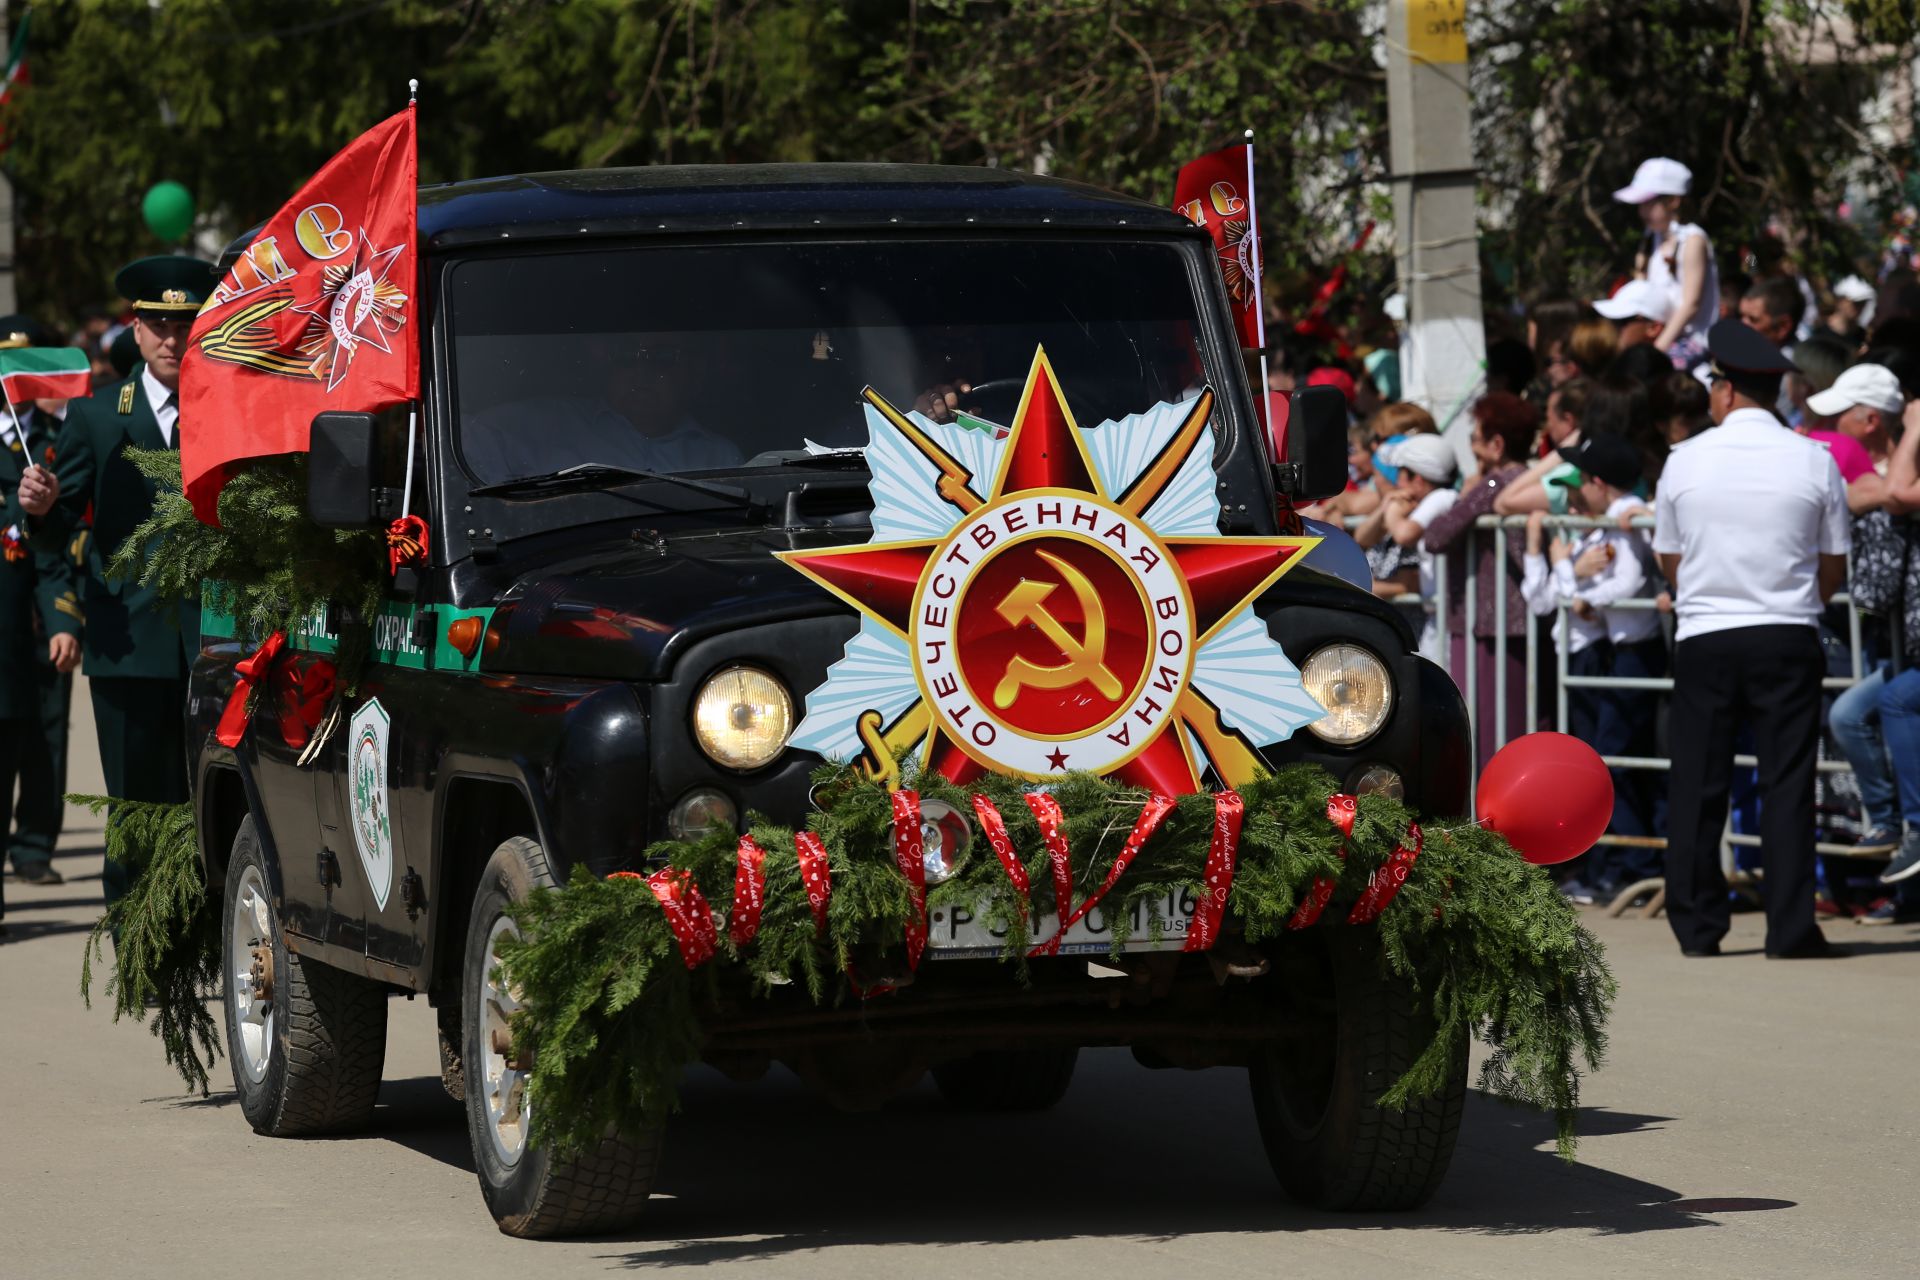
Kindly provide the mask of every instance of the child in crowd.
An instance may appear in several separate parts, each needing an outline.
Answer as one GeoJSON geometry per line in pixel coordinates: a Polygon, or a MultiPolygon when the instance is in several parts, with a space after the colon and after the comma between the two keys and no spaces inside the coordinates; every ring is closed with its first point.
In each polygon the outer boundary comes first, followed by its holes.
{"type": "MultiPolygon", "coordinates": [[[[1537,615],[1568,611],[1553,627],[1570,675],[1657,678],[1667,674],[1667,654],[1654,610],[1621,607],[1621,601],[1653,598],[1658,582],[1649,546],[1639,533],[1619,528],[1620,518],[1644,509],[1632,491],[1641,479],[1641,452],[1619,435],[1595,432],[1562,451],[1576,470],[1551,481],[1567,490],[1571,513],[1609,520],[1609,526],[1590,530],[1571,543],[1544,544],[1544,512],[1533,512],[1528,523],[1522,592],[1537,615]]],[[[1655,754],[1655,727],[1659,695],[1653,690],[1576,688],[1568,690],[1568,729],[1604,756],[1650,756],[1655,754]]],[[[1662,872],[1659,851],[1647,847],[1601,846],[1589,853],[1577,878],[1563,886],[1577,901],[1590,901],[1662,872]]],[[[1617,836],[1656,836],[1663,825],[1659,789],[1642,770],[1614,769],[1615,806],[1610,831],[1617,836]]]]}
{"type": "MultiPolygon", "coordinates": [[[[1420,591],[1430,601],[1435,594],[1434,567],[1436,556],[1419,548],[1426,529],[1437,517],[1452,506],[1458,495],[1453,486],[1458,469],[1452,446],[1435,433],[1419,433],[1382,448],[1381,453],[1397,471],[1398,483],[1376,510],[1353,533],[1360,547],[1372,549],[1386,540],[1404,549],[1417,549],[1420,591]]],[[[1422,633],[1421,652],[1435,661],[1445,661],[1440,653],[1437,627],[1430,616],[1422,633]]]]}

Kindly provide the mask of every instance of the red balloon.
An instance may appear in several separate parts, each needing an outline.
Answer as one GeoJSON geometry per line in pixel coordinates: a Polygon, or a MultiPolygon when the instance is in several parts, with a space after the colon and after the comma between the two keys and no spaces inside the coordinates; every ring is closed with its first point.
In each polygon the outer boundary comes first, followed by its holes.
{"type": "Polygon", "coordinates": [[[1477,816],[1483,824],[1499,833],[1530,863],[1549,866],[1569,860],[1590,849],[1609,826],[1614,800],[1612,776],[1598,753],[1585,743],[1568,735],[1552,732],[1535,732],[1516,739],[1494,755],[1480,775],[1476,799],[1477,816]]]}

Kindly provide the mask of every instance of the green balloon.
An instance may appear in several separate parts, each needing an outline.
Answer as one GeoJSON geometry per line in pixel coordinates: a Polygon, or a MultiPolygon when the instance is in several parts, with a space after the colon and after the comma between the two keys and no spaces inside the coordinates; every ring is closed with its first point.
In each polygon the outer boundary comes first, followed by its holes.
{"type": "Polygon", "coordinates": [[[161,241],[174,242],[182,240],[191,229],[195,212],[193,197],[183,184],[170,180],[157,183],[143,196],[142,213],[147,226],[161,241]]]}

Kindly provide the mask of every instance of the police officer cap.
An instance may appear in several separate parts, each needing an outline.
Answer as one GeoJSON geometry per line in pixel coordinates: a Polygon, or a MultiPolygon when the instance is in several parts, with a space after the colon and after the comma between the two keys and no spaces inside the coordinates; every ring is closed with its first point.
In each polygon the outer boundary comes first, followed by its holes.
{"type": "Polygon", "coordinates": [[[1618,489],[1631,490],[1643,476],[1642,460],[1638,449],[1621,435],[1603,431],[1584,435],[1578,444],[1561,447],[1561,457],[1579,470],[1582,476],[1555,476],[1551,482],[1576,487],[1584,476],[1593,476],[1618,489]]]}
{"type": "Polygon", "coordinates": [[[130,375],[135,365],[140,359],[137,341],[133,330],[130,326],[122,329],[107,349],[107,357],[118,378],[124,378],[130,375]]]}
{"type": "Polygon", "coordinates": [[[214,265],[203,260],[179,255],[158,255],[137,260],[120,269],[115,279],[116,289],[133,305],[134,311],[191,316],[197,312],[215,286],[214,265]]]}
{"type": "Polygon", "coordinates": [[[1758,332],[1737,319],[1728,318],[1716,322],[1708,331],[1708,353],[1715,373],[1737,381],[1743,377],[1768,378],[1781,376],[1792,368],[1790,360],[1775,345],[1758,332]]]}

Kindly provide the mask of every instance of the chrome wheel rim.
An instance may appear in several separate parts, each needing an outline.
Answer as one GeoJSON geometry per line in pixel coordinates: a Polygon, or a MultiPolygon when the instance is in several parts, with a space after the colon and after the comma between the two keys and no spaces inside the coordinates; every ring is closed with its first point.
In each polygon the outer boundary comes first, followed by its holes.
{"type": "Polygon", "coordinates": [[[254,969],[256,948],[266,947],[270,954],[275,942],[273,915],[263,876],[257,867],[246,867],[229,911],[228,979],[229,1011],[237,1046],[238,1060],[249,1081],[258,1083],[266,1074],[276,1027],[273,994],[257,990],[254,969]]]}
{"type": "Polygon", "coordinates": [[[517,1068],[499,1049],[511,1042],[510,1016],[521,1007],[515,993],[502,976],[499,953],[502,942],[519,940],[518,930],[510,919],[503,917],[496,920],[488,934],[485,962],[476,995],[477,1022],[483,1063],[482,1091],[488,1136],[502,1165],[515,1165],[525,1151],[530,1113],[526,1087],[526,1072],[517,1068]]]}

